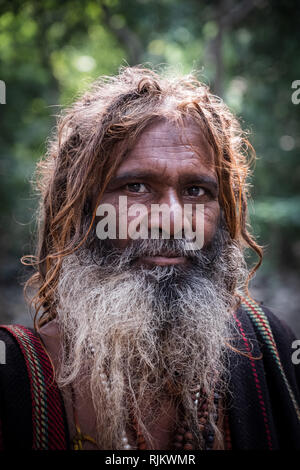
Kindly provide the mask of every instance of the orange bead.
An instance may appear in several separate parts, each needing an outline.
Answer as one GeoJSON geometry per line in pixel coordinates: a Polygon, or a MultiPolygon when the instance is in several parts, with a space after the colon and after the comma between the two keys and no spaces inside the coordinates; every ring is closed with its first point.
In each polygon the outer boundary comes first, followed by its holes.
{"type": "Polygon", "coordinates": [[[190,432],[186,432],[184,435],[185,440],[192,441],[193,439],[193,434],[190,432]]]}
{"type": "Polygon", "coordinates": [[[194,450],[194,448],[192,444],[188,443],[184,445],[183,449],[186,450],[194,450]]]}
{"type": "Polygon", "coordinates": [[[182,443],[180,442],[174,442],[173,446],[178,449],[181,449],[182,447],[182,443]]]}

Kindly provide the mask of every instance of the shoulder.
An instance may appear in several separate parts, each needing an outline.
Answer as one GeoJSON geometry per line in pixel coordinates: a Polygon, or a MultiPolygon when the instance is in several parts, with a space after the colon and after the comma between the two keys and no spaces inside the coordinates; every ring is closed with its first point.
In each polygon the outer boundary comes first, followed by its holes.
{"type": "Polygon", "coordinates": [[[45,380],[45,386],[52,382],[53,378],[53,370],[51,358],[43,341],[43,337],[32,328],[28,328],[22,325],[17,324],[15,325],[0,325],[0,339],[3,352],[4,365],[3,369],[5,377],[7,374],[14,375],[19,375],[22,368],[29,377],[31,384],[35,379],[39,380],[41,373],[45,380]]]}
{"type": "Polygon", "coordinates": [[[277,370],[284,380],[288,379],[297,391],[298,398],[300,401],[300,361],[294,362],[294,350],[296,337],[293,331],[284,320],[280,319],[268,308],[249,298],[243,298],[242,302],[238,311],[241,319],[243,318],[246,323],[250,324],[260,345],[260,349],[263,354],[263,358],[265,367],[273,370],[277,370]]]}
{"type": "Polygon", "coordinates": [[[31,407],[30,381],[28,375],[26,361],[17,338],[17,330],[16,325],[0,325],[0,336],[2,355],[0,367],[0,416],[4,442],[4,447],[10,447],[10,443],[14,443],[17,448],[31,448],[31,416],[32,412],[31,407]],[[22,430],[26,429],[25,434],[22,430]]]}
{"type": "Polygon", "coordinates": [[[12,365],[12,372],[17,362],[22,361],[23,355],[21,346],[24,336],[26,332],[30,333],[32,331],[20,325],[0,325],[0,353],[1,351],[0,364],[6,367],[1,368],[2,372],[7,370],[12,365]]]}
{"type": "MultiPolygon", "coordinates": [[[[4,431],[4,439],[6,448],[46,449],[67,449],[69,440],[67,424],[63,400],[54,378],[52,364],[47,351],[40,336],[32,329],[19,325],[0,325],[0,340],[4,343],[6,351],[6,363],[0,366],[0,413],[4,431]],[[39,429],[39,434],[33,431],[39,429]]],[[[51,332],[46,329],[47,334],[51,332]]]]}
{"type": "MultiPolygon", "coordinates": [[[[292,346],[295,336],[291,329],[269,309],[250,298],[243,297],[240,305],[234,315],[239,334],[237,339],[238,351],[243,355],[235,354],[230,357],[236,357],[236,361],[232,361],[231,370],[231,384],[234,396],[235,409],[242,409],[245,414],[245,424],[248,428],[248,436],[251,440],[255,434],[259,435],[259,416],[263,417],[261,423],[264,427],[266,422],[274,440],[274,448],[299,448],[300,428],[300,365],[294,364],[292,359],[293,351],[292,346]],[[251,421],[255,417],[257,423],[251,421]],[[249,431],[253,424],[253,431],[249,431]]],[[[259,449],[262,443],[259,436],[254,447],[259,449]]],[[[240,414],[233,413],[236,419],[241,419],[240,414]]],[[[236,432],[238,437],[241,429],[236,427],[236,432]]]]}
{"type": "Polygon", "coordinates": [[[15,385],[17,389],[26,388],[29,386],[28,373],[29,362],[32,362],[35,351],[32,346],[31,339],[34,335],[33,330],[20,325],[0,325],[0,347],[1,351],[0,364],[0,384],[2,391],[8,390],[15,385]]]}
{"type": "Polygon", "coordinates": [[[2,348],[5,352],[6,359],[5,364],[7,365],[11,364],[15,357],[26,356],[32,355],[37,352],[37,347],[39,340],[36,335],[33,328],[29,328],[18,324],[12,325],[0,325],[0,337],[2,348]]]}
{"type": "Polygon", "coordinates": [[[281,344],[289,344],[296,339],[295,333],[293,331],[284,320],[278,318],[271,310],[260,303],[248,297],[243,297],[238,312],[239,317],[243,318],[247,317],[251,322],[258,333],[267,340],[272,336],[281,344]]]}

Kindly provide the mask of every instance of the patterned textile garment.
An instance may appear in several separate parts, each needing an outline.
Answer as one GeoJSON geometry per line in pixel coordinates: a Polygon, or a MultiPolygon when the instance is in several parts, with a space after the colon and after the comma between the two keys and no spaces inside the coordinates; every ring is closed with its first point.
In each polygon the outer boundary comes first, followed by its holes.
{"type": "MultiPolygon", "coordinates": [[[[227,447],[233,450],[248,449],[300,449],[300,365],[294,365],[291,359],[294,336],[290,329],[267,309],[260,306],[249,298],[245,298],[234,316],[239,334],[231,344],[241,353],[231,352],[227,363],[230,373],[229,392],[226,404],[226,439],[227,447]]],[[[61,394],[53,378],[52,365],[40,339],[32,330],[19,325],[0,326],[0,340],[4,341],[6,348],[6,364],[0,364],[0,449],[67,450],[71,448],[65,409],[61,394]]]]}
{"type": "Polygon", "coordinates": [[[0,338],[6,345],[6,364],[0,364],[0,449],[64,450],[69,448],[69,442],[68,429],[65,410],[61,394],[53,378],[52,365],[40,339],[32,330],[20,325],[0,326],[0,338]]]}
{"type": "Polygon", "coordinates": [[[294,365],[292,361],[292,347],[295,337],[289,327],[266,308],[260,306],[251,299],[245,298],[235,316],[236,324],[241,335],[234,345],[242,354],[231,354],[229,367],[231,376],[229,388],[231,397],[228,401],[229,411],[229,419],[232,442],[232,449],[300,449],[300,365],[294,365]]]}

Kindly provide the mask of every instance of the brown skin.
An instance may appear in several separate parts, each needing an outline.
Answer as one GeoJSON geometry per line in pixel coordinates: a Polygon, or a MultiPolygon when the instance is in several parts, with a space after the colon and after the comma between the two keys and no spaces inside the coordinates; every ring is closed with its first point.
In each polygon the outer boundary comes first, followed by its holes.
{"type": "MultiPolygon", "coordinates": [[[[150,209],[151,204],[194,204],[200,203],[205,205],[204,214],[204,235],[205,245],[211,241],[216,229],[220,212],[220,208],[218,200],[218,183],[214,165],[214,158],[212,149],[205,138],[194,125],[188,125],[181,133],[176,125],[166,122],[161,122],[151,126],[143,132],[136,144],[127,155],[109,184],[103,196],[102,203],[112,203],[116,208],[118,214],[118,200],[121,195],[128,197],[128,208],[135,203],[142,203],[150,209]]],[[[162,405],[162,411],[160,421],[152,433],[156,444],[155,449],[169,449],[171,444],[176,413],[171,401],[167,400],[162,405]]],[[[76,407],[81,430],[91,436],[95,435],[95,426],[94,413],[91,399],[76,397],[76,407]]],[[[60,341],[57,324],[55,320],[41,328],[40,335],[55,366],[58,362],[60,341]]],[[[143,263],[163,265],[179,263],[185,263],[186,259],[182,257],[169,257],[163,255],[139,260],[143,263]]],[[[68,422],[71,436],[75,435],[75,430],[72,409],[65,395],[68,422]]],[[[114,244],[123,249],[131,241],[128,237],[126,240],[115,240],[114,244]]],[[[87,443],[84,448],[94,448],[87,443]]],[[[172,235],[173,228],[172,219],[170,229],[172,235]]],[[[145,410],[151,411],[145,403],[145,410]]]]}
{"type": "MultiPolygon", "coordinates": [[[[195,231],[195,210],[196,204],[204,204],[204,239],[206,244],[211,240],[215,232],[220,211],[218,199],[218,183],[214,165],[214,158],[212,148],[196,126],[191,124],[182,130],[170,122],[159,122],[149,127],[141,135],[137,142],[128,154],[107,187],[100,202],[114,205],[118,214],[120,196],[127,196],[127,207],[137,203],[145,205],[148,210],[148,226],[150,231],[151,225],[150,209],[152,204],[166,204],[170,207],[174,204],[179,204],[183,210],[184,204],[193,204],[193,219],[192,227],[195,231]]],[[[183,258],[173,258],[162,256],[143,258],[142,262],[164,265],[182,263],[187,261],[183,258]]],[[[130,242],[130,238],[113,241],[118,247],[123,248],[130,242]]],[[[174,216],[170,221],[170,236],[174,235],[174,216]]],[[[128,215],[128,225],[133,218],[128,215]]],[[[161,219],[158,228],[162,228],[161,219]]]]}

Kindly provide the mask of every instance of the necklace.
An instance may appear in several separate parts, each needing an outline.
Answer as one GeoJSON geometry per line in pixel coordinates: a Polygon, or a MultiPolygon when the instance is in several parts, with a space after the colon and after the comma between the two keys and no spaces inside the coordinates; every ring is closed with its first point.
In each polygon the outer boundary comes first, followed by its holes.
{"type": "MultiPolygon", "coordinates": [[[[198,426],[203,438],[203,450],[212,450],[214,442],[215,434],[212,426],[209,420],[209,403],[206,395],[199,388],[191,392],[191,396],[197,413],[198,426]]],[[[189,429],[187,421],[184,418],[176,430],[174,435],[172,448],[179,450],[194,450],[196,445],[194,435],[189,429]]],[[[147,450],[147,443],[134,417],[133,422],[136,438],[136,446],[131,446],[125,429],[122,431],[120,447],[121,450],[135,450],[133,449],[143,450],[147,450]]],[[[97,442],[90,436],[82,433],[80,429],[74,403],[75,399],[73,388],[72,387],[73,410],[76,433],[73,439],[73,444],[74,450],[83,450],[83,442],[90,442],[97,447],[97,442]]],[[[102,368],[99,371],[99,378],[107,396],[109,396],[110,390],[108,376],[102,368]]],[[[214,412],[212,417],[215,423],[218,419],[218,413],[220,396],[215,390],[213,398],[214,412]]],[[[88,341],[88,348],[91,356],[94,356],[95,350],[92,343],[88,341]]]]}
{"type": "MultiPolygon", "coordinates": [[[[208,402],[204,395],[199,390],[191,394],[197,411],[198,425],[203,438],[203,450],[212,450],[214,443],[214,431],[211,425],[208,421],[209,415],[208,407],[208,402]]],[[[192,450],[196,449],[195,437],[189,429],[188,422],[184,419],[176,430],[174,435],[172,449],[177,450],[192,450]]],[[[141,432],[140,432],[136,422],[134,422],[137,438],[137,450],[146,450],[147,448],[146,442],[141,432]]],[[[217,392],[214,392],[214,399],[215,411],[213,419],[217,421],[218,417],[218,413],[217,411],[219,406],[220,396],[217,392]]],[[[130,446],[125,448],[131,448],[130,446]]]]}

